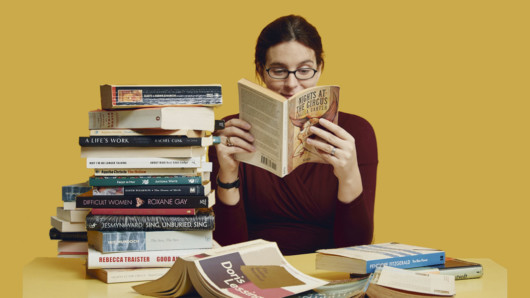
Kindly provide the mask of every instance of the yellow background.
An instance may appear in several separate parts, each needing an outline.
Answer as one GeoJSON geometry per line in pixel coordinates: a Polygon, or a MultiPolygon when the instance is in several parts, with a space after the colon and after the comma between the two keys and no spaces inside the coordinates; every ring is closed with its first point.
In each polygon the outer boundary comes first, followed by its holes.
{"type": "Polygon", "coordinates": [[[79,155],[78,137],[88,135],[87,111],[99,108],[99,84],[190,84],[219,83],[223,85],[224,105],[215,111],[218,117],[237,112],[237,80],[244,77],[254,80],[253,53],[256,38],[262,27],[277,17],[290,13],[301,14],[317,27],[322,35],[326,54],[326,65],[320,83],[341,85],[341,110],[363,116],[373,124],[378,140],[380,160],[376,201],[375,242],[395,241],[444,249],[449,256],[490,258],[508,269],[510,295],[523,290],[529,251],[523,245],[528,235],[529,127],[529,8],[520,1],[283,1],[20,1],[1,5],[1,34],[2,169],[2,283],[20,295],[22,266],[37,256],[56,256],[56,241],[49,241],[50,218],[61,203],[61,186],[84,181],[91,173],[79,155]]]}

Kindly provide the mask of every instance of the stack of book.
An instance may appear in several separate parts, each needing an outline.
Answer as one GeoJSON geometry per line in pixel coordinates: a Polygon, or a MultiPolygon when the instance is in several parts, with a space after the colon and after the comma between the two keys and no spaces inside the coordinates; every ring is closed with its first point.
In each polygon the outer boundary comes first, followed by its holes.
{"type": "Polygon", "coordinates": [[[108,283],[149,280],[155,279],[163,275],[179,256],[200,252],[213,247],[214,214],[211,209],[216,199],[209,180],[212,166],[206,159],[208,147],[220,141],[210,134],[217,128],[213,108],[222,103],[221,85],[165,86],[119,86],[103,85],[101,89],[102,110],[89,112],[89,122],[90,136],[78,138],[82,157],[87,158],[87,167],[94,170],[94,175],[88,179],[92,189],[76,197],[76,207],[92,209],[86,217],[88,247],[87,273],[108,283]]]}
{"type": "Polygon", "coordinates": [[[66,257],[87,258],[87,235],[85,223],[85,218],[90,209],[82,208],[76,208],[76,196],[91,189],[87,182],[69,185],[62,186],[62,196],[63,206],[57,207],[56,216],[51,216],[51,222],[52,228],[50,229],[49,234],[51,240],[58,240],[58,257],[66,257]]]}

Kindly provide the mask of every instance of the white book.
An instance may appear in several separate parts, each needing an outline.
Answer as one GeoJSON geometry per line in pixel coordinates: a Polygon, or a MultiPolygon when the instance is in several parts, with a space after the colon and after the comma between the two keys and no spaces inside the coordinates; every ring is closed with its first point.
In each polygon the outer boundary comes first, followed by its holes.
{"type": "Polygon", "coordinates": [[[87,274],[109,284],[113,283],[132,282],[148,281],[155,280],[167,273],[170,268],[124,268],[116,269],[104,268],[99,269],[87,269],[87,274]]]}
{"type": "Polygon", "coordinates": [[[198,146],[190,147],[191,146],[185,147],[105,147],[81,147],[81,158],[100,158],[104,157],[106,158],[111,157],[115,158],[126,157],[132,157],[136,158],[147,157],[176,157],[180,158],[199,157],[206,156],[207,152],[207,147],[196,147],[198,146]]]}
{"type": "Polygon", "coordinates": [[[69,241],[59,240],[58,243],[58,252],[80,253],[87,253],[88,249],[88,242],[86,241],[69,241]]]}
{"type": "Polygon", "coordinates": [[[132,158],[134,157],[126,158],[121,158],[118,157],[114,158],[87,158],[87,168],[102,169],[111,168],[115,169],[126,168],[201,168],[201,157],[181,158],[164,158],[160,157],[146,158],[132,158]]]}
{"type": "Polygon", "coordinates": [[[145,108],[126,110],[98,110],[89,112],[89,129],[107,129],[111,128],[128,129],[136,129],[153,128],[171,130],[203,130],[213,132],[215,128],[215,115],[212,107],[165,107],[163,108],[145,108]]]}
{"type": "MultiPolygon", "coordinates": [[[[63,220],[74,223],[84,223],[85,221],[86,216],[90,211],[90,209],[86,208],[81,209],[66,209],[63,207],[57,207],[57,214],[56,212],[57,217],[63,220]]],[[[75,208],[75,201],[74,201],[70,203],[73,203],[74,207],[75,208]]]]}
{"type": "MultiPolygon", "coordinates": [[[[112,253],[101,253],[95,249],[88,247],[87,269],[108,268],[136,268],[159,267],[171,267],[179,257],[199,254],[208,251],[208,249],[181,249],[173,250],[151,251],[120,252],[112,253]]],[[[219,245],[214,242],[214,247],[219,245]]]]}
{"type": "Polygon", "coordinates": [[[55,216],[51,216],[51,225],[55,228],[61,232],[86,232],[86,226],[84,222],[80,223],[72,223],[68,221],[63,220],[55,216]]]}

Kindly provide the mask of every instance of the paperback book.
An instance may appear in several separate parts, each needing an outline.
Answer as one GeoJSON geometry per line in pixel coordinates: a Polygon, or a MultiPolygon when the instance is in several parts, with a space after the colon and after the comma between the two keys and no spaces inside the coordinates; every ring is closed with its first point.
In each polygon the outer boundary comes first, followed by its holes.
{"type": "Polygon", "coordinates": [[[445,252],[440,250],[391,242],[393,243],[386,243],[355,246],[349,247],[317,250],[316,261],[316,268],[326,270],[359,274],[373,273],[377,267],[388,266],[398,268],[410,268],[434,265],[444,264],[445,260],[445,252]]]}
{"type": "Polygon", "coordinates": [[[82,147],[186,147],[195,146],[204,147],[219,143],[221,137],[215,136],[196,138],[181,136],[167,136],[145,135],[143,136],[101,136],[79,137],[79,145],[82,147]]]}
{"type": "Polygon", "coordinates": [[[199,157],[207,156],[207,147],[192,147],[189,146],[185,147],[81,147],[81,158],[139,158],[162,157],[180,158],[199,157]]]}
{"type": "Polygon", "coordinates": [[[70,185],[62,186],[62,201],[64,202],[68,202],[75,201],[76,196],[80,194],[84,193],[90,190],[91,188],[88,182],[81,182],[83,183],[79,183],[70,185]]]}
{"type": "Polygon", "coordinates": [[[87,168],[100,169],[119,169],[142,168],[201,168],[201,157],[180,158],[148,157],[136,157],[122,158],[118,157],[112,158],[89,158],[87,160],[87,168]]]}
{"type": "MultiPolygon", "coordinates": [[[[211,186],[210,182],[206,182],[201,185],[150,185],[128,186],[96,186],[92,188],[92,196],[126,196],[147,195],[170,196],[194,196],[192,195],[201,196],[208,195],[211,191],[211,186]]],[[[90,194],[90,191],[86,192],[90,194]]]]}
{"type": "Polygon", "coordinates": [[[76,200],[78,208],[104,208],[108,209],[117,208],[125,209],[130,208],[141,208],[145,209],[154,208],[211,208],[215,202],[215,191],[211,191],[206,195],[184,195],[180,196],[172,195],[145,195],[141,194],[133,195],[92,195],[92,191],[78,196],[76,200]]]}
{"type": "Polygon", "coordinates": [[[199,254],[179,257],[169,271],[160,279],[132,287],[134,290],[143,295],[156,296],[177,297],[189,294],[197,294],[204,297],[284,297],[304,292],[323,285],[328,282],[304,274],[293,267],[284,259],[275,243],[262,240],[255,240],[209,250],[199,254]]]}
{"type": "Polygon", "coordinates": [[[239,89],[239,118],[248,122],[252,125],[250,132],[255,138],[254,145],[256,149],[255,152],[237,154],[235,159],[262,168],[283,178],[298,166],[304,163],[313,162],[324,162],[312,145],[307,144],[306,139],[315,137],[310,131],[310,126],[317,126],[320,118],[326,119],[334,123],[338,123],[339,86],[317,86],[300,91],[288,99],[273,91],[242,78],[238,83],[239,89]]]}
{"type": "Polygon", "coordinates": [[[94,187],[105,186],[111,187],[116,186],[129,186],[152,185],[201,185],[203,180],[201,176],[179,176],[175,175],[171,176],[135,176],[129,177],[111,176],[107,176],[99,177],[95,175],[89,178],[89,185],[94,187]]]}
{"type": "Polygon", "coordinates": [[[101,101],[101,105],[103,109],[125,109],[149,107],[164,106],[179,106],[188,105],[211,106],[217,106],[222,104],[222,98],[221,85],[217,84],[205,85],[107,85],[100,85],[101,101]]]}
{"type": "Polygon", "coordinates": [[[174,130],[178,129],[187,130],[202,130],[211,132],[215,131],[215,116],[213,108],[209,107],[181,107],[146,108],[125,110],[97,110],[89,112],[89,129],[150,129],[159,129],[174,130]]]}
{"type": "Polygon", "coordinates": [[[142,231],[111,231],[107,232],[95,231],[88,231],[88,245],[103,253],[130,251],[143,251],[166,250],[182,249],[209,248],[213,248],[213,237],[212,230],[203,230],[199,231],[152,231],[148,232],[142,231]]]}
{"type": "Polygon", "coordinates": [[[115,269],[107,268],[102,268],[98,269],[86,269],[87,275],[88,275],[98,279],[108,284],[128,282],[135,282],[156,280],[168,272],[169,268],[113,268],[115,269]]]}
{"type": "Polygon", "coordinates": [[[202,209],[198,214],[190,216],[183,216],[135,215],[100,215],[88,214],[86,218],[86,230],[91,231],[182,231],[205,230],[213,230],[215,226],[214,215],[212,209],[202,209]]]}
{"type": "Polygon", "coordinates": [[[51,229],[50,227],[49,234],[50,240],[56,240],[75,241],[87,241],[87,232],[62,232],[57,229],[52,227],[51,229]]]}
{"type": "Polygon", "coordinates": [[[94,208],[91,210],[91,214],[96,215],[163,215],[167,216],[170,215],[174,216],[175,215],[188,216],[200,214],[202,208],[133,208],[94,208]]]}

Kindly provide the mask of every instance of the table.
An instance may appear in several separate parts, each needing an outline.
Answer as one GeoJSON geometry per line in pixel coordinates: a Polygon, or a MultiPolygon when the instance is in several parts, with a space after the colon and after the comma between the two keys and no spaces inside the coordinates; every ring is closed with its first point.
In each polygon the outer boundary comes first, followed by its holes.
{"type": "MultiPolygon", "coordinates": [[[[114,284],[107,284],[85,275],[85,260],[81,259],[49,257],[51,258],[40,257],[25,265],[23,272],[23,293],[25,298],[42,297],[146,297],[136,293],[131,287],[144,282],[138,282],[114,284]]],[[[507,297],[507,270],[490,259],[465,258],[465,260],[480,263],[484,266],[484,274],[482,278],[476,279],[456,281],[456,297],[490,297],[494,298],[507,297]]],[[[348,278],[348,274],[315,269],[315,253],[285,257],[289,263],[302,272],[315,277],[327,280],[342,279],[348,278]]]]}

